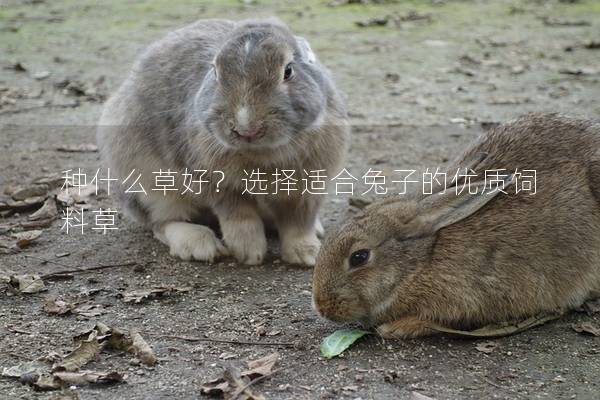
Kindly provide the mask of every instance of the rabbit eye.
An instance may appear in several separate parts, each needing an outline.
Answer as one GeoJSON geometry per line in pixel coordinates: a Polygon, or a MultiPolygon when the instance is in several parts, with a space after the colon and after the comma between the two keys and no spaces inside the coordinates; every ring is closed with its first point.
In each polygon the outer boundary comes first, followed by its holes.
{"type": "Polygon", "coordinates": [[[293,68],[292,63],[288,63],[285,67],[284,72],[284,78],[283,76],[284,81],[287,81],[292,78],[293,74],[293,68]]]}
{"type": "Polygon", "coordinates": [[[370,256],[370,250],[366,249],[361,249],[356,251],[351,254],[349,260],[349,264],[351,268],[355,268],[363,265],[369,260],[370,256]]]}

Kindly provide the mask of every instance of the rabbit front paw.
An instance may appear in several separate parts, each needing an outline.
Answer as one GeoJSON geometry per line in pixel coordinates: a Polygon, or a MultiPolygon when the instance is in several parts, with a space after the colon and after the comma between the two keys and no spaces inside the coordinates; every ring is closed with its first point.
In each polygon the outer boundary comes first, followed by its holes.
{"type": "Polygon", "coordinates": [[[171,255],[184,260],[196,259],[195,260],[212,262],[215,258],[229,254],[226,248],[221,242],[210,228],[201,225],[184,222],[168,222],[159,229],[154,231],[155,236],[161,241],[169,246],[171,255]]]}
{"type": "Polygon", "coordinates": [[[222,225],[223,236],[225,243],[232,254],[239,262],[250,265],[257,265],[262,263],[267,251],[267,242],[264,229],[264,225],[260,219],[249,219],[236,222],[230,221],[222,225]]]}
{"type": "Polygon", "coordinates": [[[321,221],[319,218],[317,218],[315,224],[315,228],[316,234],[319,239],[323,239],[325,235],[325,231],[321,221]]]}
{"type": "Polygon", "coordinates": [[[281,253],[283,261],[293,264],[298,264],[310,266],[314,266],[316,262],[316,258],[321,244],[315,232],[311,232],[309,233],[299,234],[290,233],[282,235],[281,246],[281,253]]]}

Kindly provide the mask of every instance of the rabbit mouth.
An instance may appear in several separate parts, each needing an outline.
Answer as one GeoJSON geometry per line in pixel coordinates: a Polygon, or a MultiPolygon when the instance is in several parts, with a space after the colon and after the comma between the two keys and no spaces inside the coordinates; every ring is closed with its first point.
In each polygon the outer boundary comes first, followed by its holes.
{"type": "Polygon", "coordinates": [[[262,128],[259,132],[249,135],[241,133],[233,129],[230,130],[230,133],[227,137],[228,144],[232,147],[242,150],[272,150],[287,145],[290,141],[283,135],[273,135],[266,128],[262,128]]]}
{"type": "Polygon", "coordinates": [[[264,129],[253,129],[244,131],[240,131],[235,128],[231,128],[231,136],[237,141],[246,144],[255,144],[261,140],[265,135],[264,129]]]}

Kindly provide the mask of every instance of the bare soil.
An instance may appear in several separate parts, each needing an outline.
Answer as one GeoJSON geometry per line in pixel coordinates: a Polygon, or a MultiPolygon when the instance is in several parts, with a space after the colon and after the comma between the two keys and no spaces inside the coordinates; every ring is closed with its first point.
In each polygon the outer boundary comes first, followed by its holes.
{"type": "MultiPolygon", "coordinates": [[[[45,175],[80,168],[89,172],[99,168],[98,154],[58,152],[56,147],[95,142],[95,125],[105,96],[115,90],[140,50],[166,32],[203,17],[240,18],[277,15],[311,42],[316,53],[333,72],[348,101],[353,127],[352,143],[347,166],[358,175],[370,167],[388,170],[442,166],[489,125],[515,117],[527,111],[556,111],[591,118],[600,116],[600,50],[590,42],[600,42],[600,2],[593,0],[569,1],[417,1],[329,6],[322,2],[266,2],[158,0],[138,2],[71,0],[3,0],[0,4],[0,181],[3,190],[45,175]],[[385,26],[359,27],[354,22],[392,15],[385,26]],[[14,69],[18,61],[26,70],[14,69]]],[[[227,260],[212,264],[177,261],[149,233],[125,220],[118,220],[118,229],[105,235],[88,230],[83,234],[61,232],[63,221],[57,220],[30,246],[16,254],[0,255],[0,269],[38,274],[134,260],[135,265],[74,274],[71,280],[46,280],[47,292],[24,295],[8,289],[0,293],[0,367],[8,367],[55,352],[65,354],[72,349],[72,337],[101,321],[114,327],[139,329],[160,359],[154,368],[135,365],[125,353],[104,353],[86,369],[125,371],[126,384],[85,386],[60,392],[38,392],[12,379],[0,378],[0,399],[80,398],[85,399],[190,399],[200,397],[199,386],[222,371],[227,364],[241,364],[277,350],[281,356],[277,373],[252,387],[269,398],[411,398],[413,391],[438,399],[600,398],[600,338],[576,333],[571,324],[585,321],[600,325],[600,314],[574,313],[554,322],[511,337],[496,339],[497,347],[488,355],[475,349],[480,342],[442,336],[408,341],[387,341],[370,335],[337,359],[326,360],[319,355],[319,341],[339,327],[318,318],[310,307],[311,269],[281,264],[274,245],[264,265],[250,267],[227,260]],[[44,299],[48,296],[82,296],[106,307],[101,317],[52,316],[43,310],[44,299]],[[163,297],[136,304],[126,303],[118,296],[124,292],[164,285],[193,288],[190,292],[163,297]],[[168,335],[263,343],[258,345],[184,341],[168,335]],[[264,343],[290,343],[294,345],[269,346],[264,343]]],[[[330,197],[322,215],[327,229],[349,216],[346,197],[330,197]]],[[[111,198],[103,195],[88,200],[92,209],[115,207],[111,198]]],[[[0,218],[0,225],[19,225],[28,212],[0,218]]]]}

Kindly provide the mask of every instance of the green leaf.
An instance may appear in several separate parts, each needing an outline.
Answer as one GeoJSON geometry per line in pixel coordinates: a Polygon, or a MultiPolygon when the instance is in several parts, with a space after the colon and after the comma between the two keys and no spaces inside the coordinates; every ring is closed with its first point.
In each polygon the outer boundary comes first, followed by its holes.
{"type": "Polygon", "coordinates": [[[336,331],[332,334],[326,337],[321,344],[320,349],[323,356],[327,358],[331,358],[339,355],[353,344],[357,340],[370,332],[358,329],[344,329],[336,331]]]}

